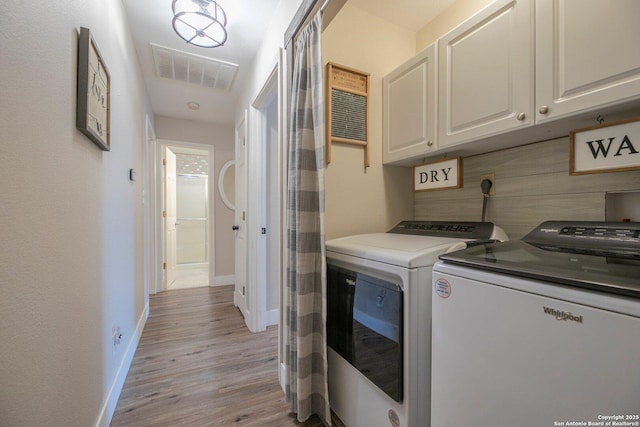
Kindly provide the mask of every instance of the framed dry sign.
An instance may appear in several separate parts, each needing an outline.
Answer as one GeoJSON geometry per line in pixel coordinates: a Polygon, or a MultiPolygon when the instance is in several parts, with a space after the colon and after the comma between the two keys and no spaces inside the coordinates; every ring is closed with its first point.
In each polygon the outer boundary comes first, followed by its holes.
{"type": "Polygon", "coordinates": [[[326,162],[331,163],[331,143],[335,142],[362,146],[364,150],[364,161],[365,167],[369,167],[368,136],[368,107],[369,85],[369,74],[357,70],[329,62],[326,67],[327,82],[326,93],[327,116],[326,121],[327,130],[326,157],[326,162]]]}
{"type": "Polygon", "coordinates": [[[414,167],[414,191],[427,191],[448,189],[457,188],[461,188],[463,184],[462,161],[461,157],[446,159],[424,164],[418,165],[414,167]]]}
{"type": "Polygon", "coordinates": [[[570,175],[576,175],[636,170],[640,170],[640,117],[577,130],[570,131],[570,175]]]}
{"type": "Polygon", "coordinates": [[[77,93],[76,127],[104,151],[110,151],[110,75],[104,61],[88,28],[81,27],[80,32],[78,50],[77,93]]]}

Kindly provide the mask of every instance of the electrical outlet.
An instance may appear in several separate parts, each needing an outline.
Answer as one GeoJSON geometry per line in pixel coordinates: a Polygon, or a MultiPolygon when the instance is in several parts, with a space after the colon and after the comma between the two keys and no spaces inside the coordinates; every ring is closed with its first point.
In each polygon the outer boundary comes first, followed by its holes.
{"type": "Polygon", "coordinates": [[[496,185],[495,174],[493,171],[492,173],[488,173],[481,175],[480,179],[480,183],[485,179],[489,179],[492,183],[489,193],[490,196],[494,196],[496,193],[496,185]]]}
{"type": "Polygon", "coordinates": [[[115,355],[116,348],[121,342],[122,336],[119,325],[114,324],[112,327],[112,351],[115,355]]]}

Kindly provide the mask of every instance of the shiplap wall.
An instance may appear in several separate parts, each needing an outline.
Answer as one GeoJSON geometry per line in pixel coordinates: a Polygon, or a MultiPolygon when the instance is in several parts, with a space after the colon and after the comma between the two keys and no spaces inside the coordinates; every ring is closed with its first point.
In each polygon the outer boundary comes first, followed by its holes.
{"type": "MultiPolygon", "coordinates": [[[[519,239],[544,220],[588,220],[605,221],[605,196],[607,192],[628,191],[640,191],[640,171],[593,174],[577,176],[569,176],[569,141],[567,137],[519,147],[463,158],[463,188],[415,193],[414,214],[416,220],[480,221],[482,212],[482,193],[480,187],[481,175],[494,172],[496,194],[489,199],[486,220],[493,222],[504,229],[510,239],[519,239]]],[[[631,219],[640,222],[640,217],[631,219]]]]}

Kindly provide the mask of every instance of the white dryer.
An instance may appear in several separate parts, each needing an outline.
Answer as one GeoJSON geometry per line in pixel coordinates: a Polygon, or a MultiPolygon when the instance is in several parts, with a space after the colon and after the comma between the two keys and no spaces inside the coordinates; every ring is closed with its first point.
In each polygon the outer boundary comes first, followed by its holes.
{"type": "Polygon", "coordinates": [[[488,222],[457,222],[403,221],[387,233],[362,234],[327,241],[327,337],[329,348],[329,396],[332,409],[348,427],[394,426],[411,427],[424,427],[430,424],[430,404],[431,281],[432,267],[441,255],[480,242],[508,240],[505,233],[499,228],[488,222]]]}

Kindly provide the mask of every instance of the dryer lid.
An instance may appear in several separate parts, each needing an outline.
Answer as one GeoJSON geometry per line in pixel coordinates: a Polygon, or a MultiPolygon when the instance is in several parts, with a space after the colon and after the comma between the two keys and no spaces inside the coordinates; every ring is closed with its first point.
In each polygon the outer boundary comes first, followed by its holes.
{"type": "Polygon", "coordinates": [[[362,234],[330,240],[326,242],[327,256],[331,257],[333,253],[343,254],[408,268],[415,268],[431,266],[437,261],[439,255],[467,247],[469,242],[497,240],[506,240],[506,235],[500,229],[489,223],[473,223],[469,222],[461,223],[425,221],[403,221],[387,233],[362,234]]]}

